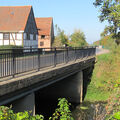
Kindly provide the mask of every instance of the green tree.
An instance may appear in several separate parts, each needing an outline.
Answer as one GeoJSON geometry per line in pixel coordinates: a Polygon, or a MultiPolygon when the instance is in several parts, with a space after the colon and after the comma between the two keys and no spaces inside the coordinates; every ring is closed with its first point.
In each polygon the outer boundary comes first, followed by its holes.
{"type": "Polygon", "coordinates": [[[68,42],[68,38],[63,29],[62,31],[56,24],[55,26],[56,34],[55,39],[53,45],[54,47],[58,47],[67,46],[68,42]]]}
{"type": "Polygon", "coordinates": [[[97,7],[99,6],[100,7],[100,11],[101,13],[99,17],[99,18],[101,22],[106,21],[108,21],[109,25],[105,28],[106,33],[108,33],[112,34],[112,36],[116,39],[116,43],[119,44],[120,44],[120,0],[95,0],[95,2],[93,4],[97,7]]]}
{"type": "Polygon", "coordinates": [[[84,33],[79,30],[75,30],[73,34],[70,36],[71,40],[70,41],[69,46],[74,47],[80,47],[87,46],[88,45],[85,39],[86,39],[84,33]]]}

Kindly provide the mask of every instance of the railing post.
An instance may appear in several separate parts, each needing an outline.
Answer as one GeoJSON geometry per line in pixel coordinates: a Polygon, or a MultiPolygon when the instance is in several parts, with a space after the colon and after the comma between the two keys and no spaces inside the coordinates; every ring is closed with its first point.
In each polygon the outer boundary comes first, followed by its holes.
{"type": "Polygon", "coordinates": [[[68,56],[69,58],[68,53],[68,46],[66,49],[66,62],[67,64],[69,59],[68,56]]]}
{"type": "Polygon", "coordinates": [[[38,72],[40,69],[40,54],[42,50],[43,49],[38,48],[38,72]]]}
{"type": "Polygon", "coordinates": [[[77,55],[76,48],[74,48],[75,54],[75,62],[77,59],[77,55]]]}
{"type": "Polygon", "coordinates": [[[12,76],[14,79],[16,72],[16,56],[15,49],[12,49],[12,60],[13,66],[11,67],[12,71],[12,76]]]}
{"type": "Polygon", "coordinates": [[[54,49],[54,67],[56,67],[57,61],[57,52],[55,47],[54,49]]]}
{"type": "Polygon", "coordinates": [[[30,53],[32,53],[32,46],[30,46],[30,53]]]}

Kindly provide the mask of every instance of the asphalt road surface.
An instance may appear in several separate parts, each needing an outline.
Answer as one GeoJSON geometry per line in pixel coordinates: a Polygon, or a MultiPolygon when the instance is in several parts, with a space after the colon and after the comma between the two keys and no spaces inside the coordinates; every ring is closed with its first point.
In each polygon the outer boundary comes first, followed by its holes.
{"type": "Polygon", "coordinates": [[[96,48],[96,55],[105,54],[105,53],[109,53],[109,50],[101,48],[96,48]]]}

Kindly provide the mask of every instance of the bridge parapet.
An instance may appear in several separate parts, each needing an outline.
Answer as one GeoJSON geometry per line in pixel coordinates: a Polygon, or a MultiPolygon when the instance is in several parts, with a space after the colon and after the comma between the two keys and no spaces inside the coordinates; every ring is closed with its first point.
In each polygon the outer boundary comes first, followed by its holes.
{"type": "Polygon", "coordinates": [[[16,74],[18,74],[34,70],[40,71],[42,68],[51,67],[51,66],[55,67],[60,64],[67,63],[78,60],[87,59],[88,57],[92,57],[95,56],[96,52],[96,48],[94,47],[86,47],[82,48],[44,48],[38,49],[40,48],[21,49],[6,49],[0,50],[0,78],[2,78],[6,77],[11,76],[15,77],[16,74]]]}

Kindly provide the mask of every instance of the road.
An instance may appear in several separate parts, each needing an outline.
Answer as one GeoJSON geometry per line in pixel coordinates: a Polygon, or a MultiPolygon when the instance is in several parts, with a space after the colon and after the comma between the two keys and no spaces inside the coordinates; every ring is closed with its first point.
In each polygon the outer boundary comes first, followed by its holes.
{"type": "Polygon", "coordinates": [[[109,53],[109,50],[101,48],[96,48],[96,55],[105,54],[105,53],[109,53]]]}

